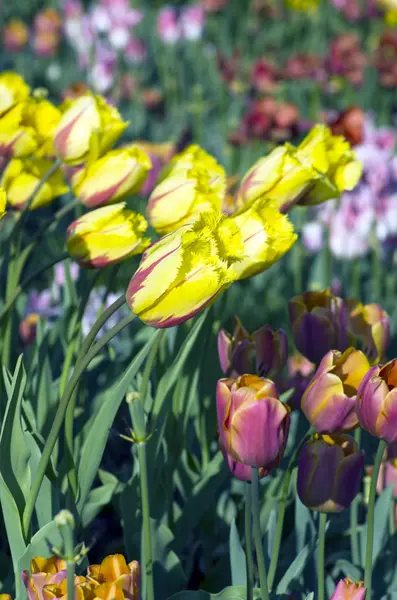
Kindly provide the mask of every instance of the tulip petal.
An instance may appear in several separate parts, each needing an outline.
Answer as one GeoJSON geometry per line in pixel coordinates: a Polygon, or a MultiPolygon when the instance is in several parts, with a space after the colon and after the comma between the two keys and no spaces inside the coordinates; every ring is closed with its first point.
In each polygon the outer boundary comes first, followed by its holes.
{"type": "Polygon", "coordinates": [[[351,502],[357,495],[360,489],[362,472],[364,461],[364,452],[352,454],[344,458],[339,465],[336,473],[334,487],[333,499],[336,505],[342,510],[350,506],[351,502]]]}
{"type": "Polygon", "coordinates": [[[393,388],[386,396],[381,413],[379,415],[376,424],[377,437],[379,437],[390,443],[397,442],[397,388],[393,388]]]}

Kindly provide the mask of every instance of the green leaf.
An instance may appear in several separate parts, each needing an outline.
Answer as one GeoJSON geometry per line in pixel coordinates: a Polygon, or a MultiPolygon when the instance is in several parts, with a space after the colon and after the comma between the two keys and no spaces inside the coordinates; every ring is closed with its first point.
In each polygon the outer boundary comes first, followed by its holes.
{"type": "MultiPolygon", "coordinates": [[[[380,554],[385,541],[386,534],[389,516],[390,506],[393,499],[393,485],[389,485],[382,493],[379,497],[376,502],[374,514],[374,533],[373,554],[372,565],[375,565],[376,561],[380,554]]],[[[365,559],[367,535],[367,522],[361,531],[360,539],[361,545],[361,556],[362,566],[365,567],[365,559]]]]}
{"type": "Polygon", "coordinates": [[[161,332],[157,331],[141,350],[117,382],[111,388],[106,391],[106,395],[103,403],[98,413],[92,423],[91,428],[85,440],[81,453],[81,457],[78,468],[78,477],[80,488],[80,494],[78,499],[77,508],[81,515],[98,470],[107,441],[109,430],[132,381],[138,372],[142,365],[157,337],[161,332]]]}
{"type": "Polygon", "coordinates": [[[155,598],[165,597],[178,591],[186,586],[186,579],[181,566],[178,556],[170,547],[174,539],[172,532],[164,525],[152,519],[151,519],[153,562],[153,569],[155,585],[155,598]]]}
{"type": "Polygon", "coordinates": [[[233,586],[240,585],[245,587],[247,583],[246,560],[246,556],[241,544],[239,534],[236,525],[235,517],[233,518],[230,529],[229,540],[229,548],[231,572],[232,584],[233,586]]]}
{"type": "Polygon", "coordinates": [[[292,563],[277,586],[276,593],[281,594],[290,592],[289,585],[295,581],[301,574],[305,567],[309,557],[311,553],[311,545],[307,544],[301,551],[292,563]]]}
{"type": "Polygon", "coordinates": [[[18,560],[25,550],[26,546],[22,532],[21,522],[20,517],[16,503],[0,472],[0,502],[7,536],[7,540],[10,548],[12,558],[15,580],[15,586],[16,594],[18,594],[21,584],[20,573],[18,567],[18,560]]]}
{"type": "Polygon", "coordinates": [[[87,527],[94,519],[105,505],[109,504],[117,487],[118,483],[119,482],[103,485],[90,491],[82,512],[82,523],[83,527],[87,527]]]}
{"type": "MultiPolygon", "coordinates": [[[[247,594],[245,586],[233,586],[225,588],[222,592],[215,594],[210,594],[209,592],[201,591],[184,591],[176,594],[167,600],[246,600],[247,594]]],[[[253,595],[255,600],[260,600],[260,591],[256,589],[253,595]]]]}

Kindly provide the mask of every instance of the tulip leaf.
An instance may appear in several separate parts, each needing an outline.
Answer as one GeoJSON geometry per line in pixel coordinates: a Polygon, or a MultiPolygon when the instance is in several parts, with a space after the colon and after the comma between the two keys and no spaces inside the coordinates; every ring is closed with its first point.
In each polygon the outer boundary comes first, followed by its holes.
{"type": "MultiPolygon", "coordinates": [[[[372,564],[375,565],[384,544],[386,535],[390,509],[393,498],[393,484],[384,489],[376,502],[374,516],[374,531],[373,554],[372,564]]],[[[362,566],[365,567],[365,559],[367,535],[367,522],[361,531],[360,542],[361,540],[361,558],[362,566]]]]}
{"type": "Polygon", "coordinates": [[[94,519],[105,505],[109,504],[114,494],[118,484],[118,482],[103,485],[90,491],[82,512],[82,523],[83,527],[87,527],[94,519]]]}
{"type": "MultiPolygon", "coordinates": [[[[155,585],[155,598],[165,597],[178,591],[186,586],[186,579],[177,554],[170,547],[175,538],[169,528],[155,520],[151,518],[151,525],[153,550],[153,570],[155,585]]],[[[145,597],[143,593],[141,597],[145,597]]]]}
{"type": "Polygon", "coordinates": [[[276,592],[279,594],[288,593],[290,584],[296,581],[303,571],[305,567],[309,557],[311,553],[311,544],[306,544],[296,557],[282,578],[277,587],[276,592]]]}
{"type": "MultiPolygon", "coordinates": [[[[246,600],[247,594],[246,586],[231,586],[216,594],[212,594],[204,591],[183,591],[172,596],[167,600],[246,600]]],[[[253,594],[254,600],[258,600],[261,598],[259,590],[255,589],[253,594]]]]}
{"type": "Polygon", "coordinates": [[[306,543],[307,543],[315,537],[316,531],[311,512],[300,500],[298,495],[295,496],[295,525],[296,547],[296,552],[299,553],[304,547],[306,543]]]}
{"type": "Polygon", "coordinates": [[[234,586],[239,585],[246,586],[247,579],[246,564],[246,556],[242,547],[235,519],[234,517],[230,526],[229,541],[229,548],[232,584],[234,586]]]}
{"type": "Polygon", "coordinates": [[[102,405],[91,424],[90,430],[86,438],[81,452],[81,456],[78,468],[78,477],[80,492],[77,504],[78,511],[81,515],[93,483],[97,474],[106,444],[110,427],[111,427],[120,406],[134,378],[137,374],[156,339],[160,335],[161,331],[157,331],[140,351],[116,383],[108,389],[104,395],[105,397],[102,405]]]}
{"type": "Polygon", "coordinates": [[[312,592],[306,596],[305,600],[314,600],[314,592],[312,592]]]}

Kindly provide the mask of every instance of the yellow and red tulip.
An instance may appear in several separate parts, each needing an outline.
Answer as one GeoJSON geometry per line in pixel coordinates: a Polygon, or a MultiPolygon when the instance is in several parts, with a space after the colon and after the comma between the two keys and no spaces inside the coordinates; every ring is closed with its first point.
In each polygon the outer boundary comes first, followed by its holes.
{"type": "Polygon", "coordinates": [[[19,102],[27,99],[30,93],[30,89],[21,76],[16,73],[10,72],[5,72],[0,75],[0,115],[3,114],[19,102]]]}

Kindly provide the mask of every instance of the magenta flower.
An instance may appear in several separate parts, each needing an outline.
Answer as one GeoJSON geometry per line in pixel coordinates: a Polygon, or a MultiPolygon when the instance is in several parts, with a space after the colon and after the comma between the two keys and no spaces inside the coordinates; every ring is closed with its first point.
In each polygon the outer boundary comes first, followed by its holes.
{"type": "Polygon", "coordinates": [[[184,38],[191,41],[195,41],[199,40],[202,36],[203,31],[205,22],[205,12],[202,6],[198,5],[191,5],[183,9],[180,20],[181,27],[184,38]]]}
{"type": "Polygon", "coordinates": [[[353,582],[350,578],[345,578],[344,580],[340,580],[336,587],[334,592],[329,600],[365,600],[366,590],[362,581],[357,583],[353,582]]]}
{"type": "Polygon", "coordinates": [[[181,28],[179,23],[177,14],[176,10],[171,7],[167,6],[159,11],[157,19],[157,32],[159,37],[162,42],[166,44],[173,45],[178,42],[181,36],[181,28]]]}
{"type": "Polygon", "coordinates": [[[222,379],[218,381],[216,396],[219,433],[221,447],[236,460],[248,466],[262,469],[266,475],[279,464],[284,451],[288,435],[290,420],[290,410],[288,406],[280,401],[274,384],[271,380],[263,379],[253,375],[245,375],[237,379],[222,379]]]}
{"type": "Polygon", "coordinates": [[[237,317],[235,317],[235,327],[232,336],[223,328],[218,335],[218,355],[222,371],[226,375],[238,376],[244,373],[252,371],[252,365],[254,346],[251,337],[237,317]]]}
{"type": "Polygon", "coordinates": [[[397,358],[383,365],[379,365],[372,368],[364,378],[358,390],[356,405],[357,413],[360,425],[374,436],[390,443],[397,441],[397,358]]]}
{"type": "Polygon", "coordinates": [[[324,435],[316,434],[304,446],[299,458],[297,488],[299,497],[303,504],[314,510],[325,512],[340,512],[349,506],[359,491],[364,460],[364,453],[359,451],[358,447],[353,438],[347,435],[324,435]]]}

